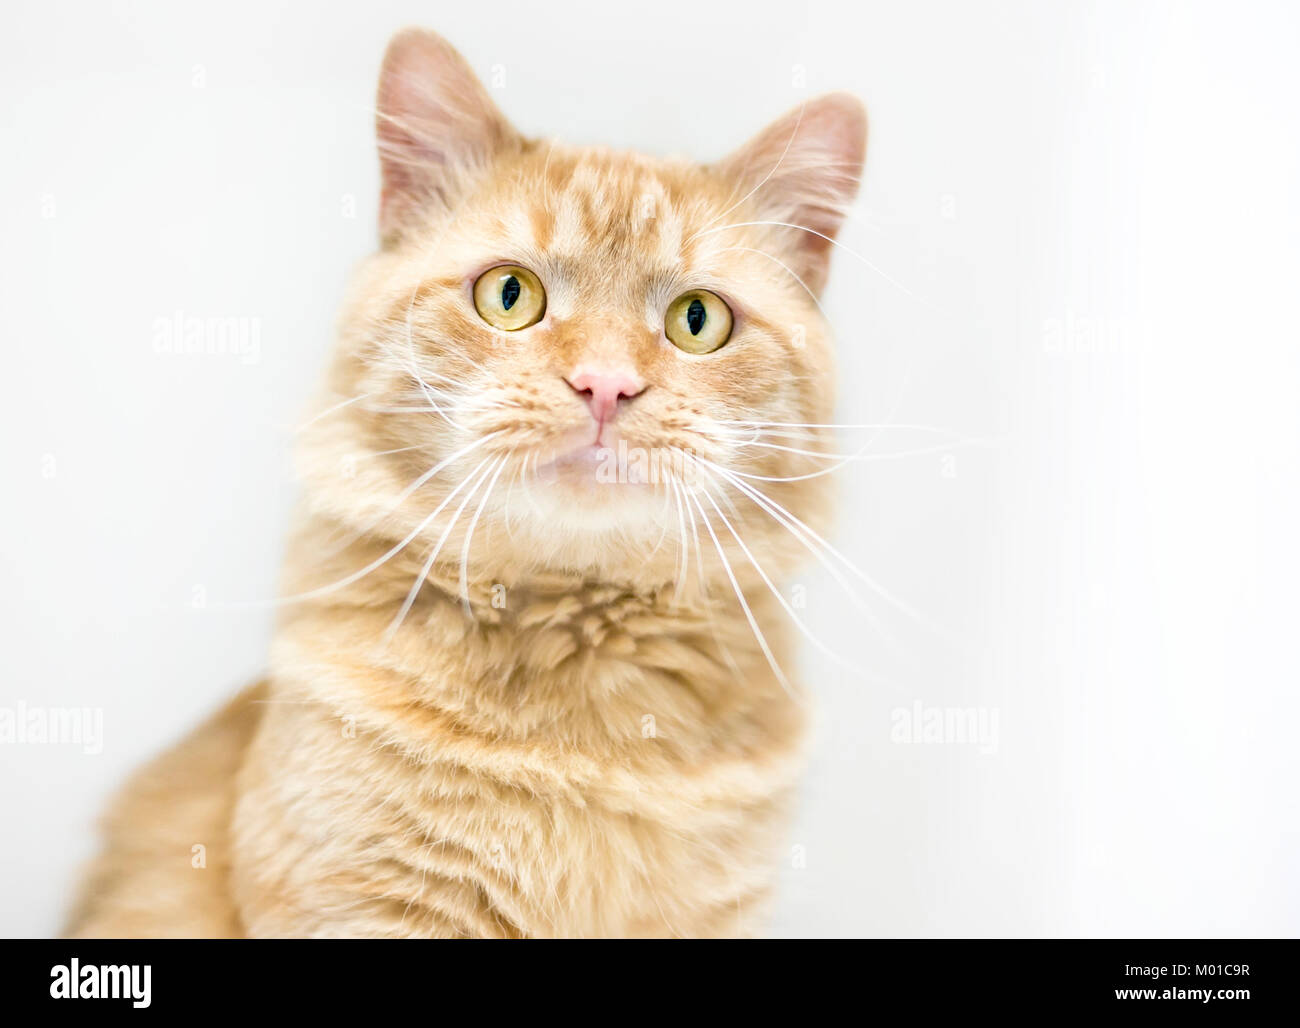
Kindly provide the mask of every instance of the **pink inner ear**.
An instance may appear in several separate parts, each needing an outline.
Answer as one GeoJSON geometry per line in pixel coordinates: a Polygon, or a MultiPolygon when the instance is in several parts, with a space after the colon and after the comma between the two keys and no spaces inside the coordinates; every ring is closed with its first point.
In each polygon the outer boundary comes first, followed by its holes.
{"type": "Polygon", "coordinates": [[[441,36],[413,28],[398,34],[389,45],[380,75],[377,103],[377,134],[382,173],[381,234],[386,241],[397,238],[418,213],[448,209],[456,193],[474,173],[482,170],[501,149],[518,139],[462,57],[441,36]]]}

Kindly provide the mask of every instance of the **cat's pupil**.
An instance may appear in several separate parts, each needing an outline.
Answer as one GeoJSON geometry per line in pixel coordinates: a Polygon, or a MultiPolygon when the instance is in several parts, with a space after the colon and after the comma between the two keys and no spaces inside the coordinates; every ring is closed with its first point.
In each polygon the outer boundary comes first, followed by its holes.
{"type": "Polygon", "coordinates": [[[694,299],[688,307],[687,316],[687,322],[692,335],[698,335],[702,328],[706,319],[706,309],[702,302],[698,299],[694,299]]]}
{"type": "Polygon", "coordinates": [[[509,311],[518,299],[520,294],[521,288],[518,279],[514,276],[510,276],[503,285],[501,297],[503,309],[509,311]]]}

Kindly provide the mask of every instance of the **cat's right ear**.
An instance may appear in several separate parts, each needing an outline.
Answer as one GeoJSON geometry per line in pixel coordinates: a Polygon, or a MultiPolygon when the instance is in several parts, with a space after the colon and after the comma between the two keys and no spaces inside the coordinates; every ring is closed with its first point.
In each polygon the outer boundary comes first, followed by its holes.
{"type": "Polygon", "coordinates": [[[388,45],[380,75],[377,103],[377,132],[382,180],[380,234],[385,246],[395,242],[422,216],[448,209],[459,193],[503,151],[518,146],[521,141],[461,55],[440,36],[426,30],[411,28],[398,33],[388,45]]]}

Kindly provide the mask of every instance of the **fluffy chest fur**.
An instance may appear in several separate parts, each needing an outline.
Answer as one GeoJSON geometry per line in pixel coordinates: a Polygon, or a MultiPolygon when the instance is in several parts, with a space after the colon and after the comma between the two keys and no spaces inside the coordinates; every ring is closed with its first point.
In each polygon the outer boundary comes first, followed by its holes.
{"type": "MultiPolygon", "coordinates": [[[[235,892],[242,920],[253,934],[534,936],[731,935],[757,931],[774,881],[789,802],[798,771],[804,708],[777,683],[749,633],[707,606],[675,604],[672,597],[558,579],[496,590],[484,582],[467,612],[450,578],[429,583],[396,635],[379,645],[394,612],[362,591],[297,611],[284,623],[274,651],[273,688],[241,774],[235,821],[235,892]]],[[[779,620],[762,605],[756,610],[780,643],[779,620]]]]}

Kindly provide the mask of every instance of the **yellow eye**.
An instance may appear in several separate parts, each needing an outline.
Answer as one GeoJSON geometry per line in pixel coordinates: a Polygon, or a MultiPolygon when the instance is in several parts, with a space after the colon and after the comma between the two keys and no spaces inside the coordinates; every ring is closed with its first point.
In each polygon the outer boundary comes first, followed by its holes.
{"type": "Polygon", "coordinates": [[[477,311],[488,324],[506,331],[514,331],[536,324],[545,313],[546,295],[540,281],[531,271],[516,265],[504,265],[490,269],[478,278],[474,286],[474,300],[477,311]]]}
{"type": "Polygon", "coordinates": [[[671,342],[683,351],[693,354],[705,354],[715,351],[727,342],[733,326],[732,313],[727,304],[714,293],[704,290],[692,290],[675,299],[668,308],[664,331],[671,342]]]}

